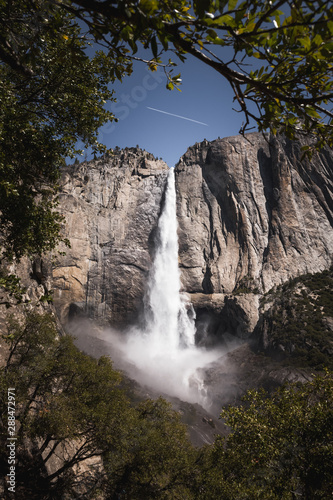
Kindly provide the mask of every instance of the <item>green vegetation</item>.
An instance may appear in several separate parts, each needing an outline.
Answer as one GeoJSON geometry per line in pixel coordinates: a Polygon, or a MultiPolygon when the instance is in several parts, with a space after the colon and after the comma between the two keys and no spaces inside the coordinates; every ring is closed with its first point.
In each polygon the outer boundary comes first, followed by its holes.
{"type": "MultiPolygon", "coordinates": [[[[77,141],[81,140],[85,147],[92,146],[94,150],[103,151],[104,147],[97,142],[97,129],[113,116],[105,107],[105,103],[113,100],[112,94],[107,85],[116,78],[112,61],[101,50],[92,57],[88,56],[86,51],[90,44],[89,37],[83,36],[74,16],[56,3],[38,0],[31,2],[20,0],[15,2],[1,2],[0,9],[1,36],[0,43],[0,222],[2,257],[10,258],[44,252],[54,248],[61,238],[61,226],[63,219],[56,211],[59,174],[67,156],[73,157],[78,152],[77,141]]],[[[121,77],[127,70],[117,59],[117,77],[121,77]]]]}
{"type": "Polygon", "coordinates": [[[180,415],[173,410],[169,404],[161,398],[155,401],[149,400],[143,402],[136,407],[135,416],[132,426],[129,430],[128,438],[123,444],[120,453],[116,454],[111,450],[106,454],[105,463],[107,478],[107,498],[128,499],[150,499],[155,498],[162,499],[185,498],[190,499],[194,497],[191,488],[192,480],[198,472],[195,463],[196,454],[189,442],[185,426],[180,421],[180,415]]]}
{"type": "Polygon", "coordinates": [[[131,403],[121,386],[121,377],[106,357],[95,360],[77,350],[69,336],[58,337],[53,316],[30,313],[22,324],[11,319],[6,337],[10,350],[6,365],[1,368],[0,381],[1,430],[0,453],[1,471],[8,472],[8,428],[7,416],[11,410],[7,404],[9,387],[15,388],[16,446],[16,484],[15,499],[53,499],[92,498],[137,500],[162,499],[232,500],[251,499],[291,500],[295,498],[312,499],[326,499],[330,496],[333,476],[333,377],[327,373],[303,385],[291,385],[283,387],[271,396],[263,391],[249,391],[241,406],[224,408],[221,414],[231,431],[227,437],[217,437],[213,445],[197,449],[192,447],[187,436],[186,428],[180,421],[180,415],[163,399],[131,403]]]}
{"type": "Polygon", "coordinates": [[[2,287],[8,295],[1,302],[0,300],[0,305],[4,304],[8,307],[10,307],[10,298],[14,298],[17,303],[22,303],[23,295],[26,291],[24,287],[22,287],[20,278],[13,274],[9,274],[7,269],[4,267],[0,267],[0,287],[2,287]]]}
{"type": "Polygon", "coordinates": [[[217,438],[214,445],[206,448],[201,457],[202,476],[200,478],[200,492],[197,498],[208,500],[224,499],[233,500],[258,499],[267,500],[292,500],[296,498],[308,500],[327,499],[332,495],[333,469],[333,377],[327,374],[301,386],[294,385],[283,387],[270,397],[263,391],[249,391],[243,406],[223,409],[222,416],[233,432],[226,438],[217,438]]]}
{"type": "MultiPolygon", "coordinates": [[[[97,140],[98,127],[115,118],[107,107],[114,98],[110,84],[132,72],[132,63],[140,46],[152,51],[145,62],[153,72],[161,65],[165,70],[167,89],[179,88],[180,74],[173,75],[174,61],[162,59],[165,52],[184,62],[188,53],[212,68],[230,83],[240,110],[246,116],[240,132],[245,134],[252,119],[260,131],[283,132],[290,138],[311,133],[317,146],[333,145],[332,105],[333,93],[332,68],[333,43],[332,1],[318,0],[246,0],[174,1],[106,2],[86,0],[19,0],[0,3],[0,259],[18,259],[54,249],[61,240],[63,219],[57,211],[58,181],[66,158],[79,154],[78,141],[100,153],[106,150],[97,140]],[[104,50],[94,51],[89,45],[98,44],[104,50]]],[[[178,414],[162,399],[132,404],[121,386],[121,377],[107,357],[95,360],[77,350],[69,336],[59,336],[52,316],[30,313],[24,322],[10,321],[5,339],[9,347],[8,359],[0,374],[1,410],[0,470],[8,472],[8,387],[15,387],[16,449],[16,498],[37,500],[62,498],[157,499],[325,499],[332,494],[333,473],[332,468],[332,375],[319,377],[301,387],[288,386],[269,397],[264,393],[251,392],[243,407],[223,409],[222,414],[231,429],[230,435],[199,451],[192,448],[178,414]]],[[[332,368],[332,271],[299,278],[277,291],[278,298],[266,318],[270,323],[271,346],[283,345],[284,355],[301,365],[332,368]]],[[[19,302],[24,294],[17,277],[1,272],[0,284],[19,302]]],[[[237,293],[250,291],[251,285],[244,283],[237,293]]],[[[51,295],[44,295],[43,301],[51,301],[51,295]]]]}
{"type": "Polygon", "coordinates": [[[171,90],[181,84],[180,74],[172,75],[173,59],[163,64],[162,54],[175,55],[183,62],[189,54],[213,69],[229,82],[234,93],[234,99],[245,116],[245,122],[241,129],[242,134],[248,129],[251,119],[256,122],[260,130],[283,131],[293,138],[296,132],[313,132],[321,144],[332,143],[333,137],[332,113],[330,106],[333,97],[332,62],[332,45],[333,23],[331,18],[332,2],[321,0],[273,0],[269,2],[261,0],[195,0],[191,2],[184,0],[161,2],[155,0],[107,2],[94,2],[61,0],[58,9],[69,10],[85,22],[90,33],[96,41],[104,43],[113,58],[121,56],[130,60],[133,53],[138,57],[137,50],[142,45],[152,51],[146,62],[153,71],[159,65],[166,67],[167,88],[171,90]]]}
{"type": "Polygon", "coordinates": [[[192,474],[193,450],[187,438],[186,430],[179,417],[164,400],[144,401],[134,408],[120,386],[121,377],[106,356],[96,360],[78,351],[69,336],[58,337],[55,323],[51,316],[30,313],[22,326],[13,319],[9,324],[6,340],[11,348],[6,366],[1,369],[0,385],[1,389],[1,471],[8,471],[7,435],[7,391],[9,387],[15,388],[16,446],[16,499],[76,498],[80,491],[84,491],[84,498],[93,498],[97,490],[103,492],[109,498],[176,498],[183,495],[188,498],[185,478],[192,474]],[[98,459],[94,466],[88,459],[98,459]]]}
{"type": "Polygon", "coordinates": [[[247,294],[258,294],[259,292],[259,288],[254,285],[254,281],[252,277],[248,276],[245,276],[239,281],[237,286],[233,292],[234,295],[247,294]]]}
{"type": "Polygon", "coordinates": [[[274,303],[264,315],[264,321],[267,326],[267,332],[269,343],[269,352],[274,355],[278,355],[289,363],[314,369],[322,370],[324,367],[333,368],[332,356],[333,352],[333,268],[321,273],[304,275],[287,282],[265,296],[265,301],[272,299],[274,303]]]}

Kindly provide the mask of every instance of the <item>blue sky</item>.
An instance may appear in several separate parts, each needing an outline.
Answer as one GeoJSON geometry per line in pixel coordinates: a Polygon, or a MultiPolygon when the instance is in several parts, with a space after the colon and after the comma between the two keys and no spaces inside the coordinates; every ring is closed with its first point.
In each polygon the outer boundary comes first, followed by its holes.
{"type": "Polygon", "coordinates": [[[205,139],[212,140],[233,135],[237,135],[244,119],[243,114],[235,112],[232,108],[237,106],[233,101],[233,93],[228,83],[215,71],[189,55],[187,60],[174,69],[174,74],[181,72],[182,83],[180,92],[175,89],[171,91],[166,89],[166,78],[162,69],[156,73],[151,73],[143,63],[135,62],[133,74],[129,77],[125,77],[122,83],[118,82],[113,86],[118,103],[112,104],[111,108],[119,119],[118,123],[109,123],[103,126],[100,130],[99,140],[111,148],[117,146],[121,148],[134,146],[138,145],[167,162],[170,167],[174,166],[190,146],[205,139]],[[201,122],[205,125],[155,111],[148,108],[153,108],[201,122]]]}

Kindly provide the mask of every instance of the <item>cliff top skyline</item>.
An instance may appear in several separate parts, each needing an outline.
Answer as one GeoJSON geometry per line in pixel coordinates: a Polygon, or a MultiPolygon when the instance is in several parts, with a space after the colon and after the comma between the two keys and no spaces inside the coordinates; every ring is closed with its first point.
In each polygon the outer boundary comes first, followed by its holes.
{"type": "MultiPolygon", "coordinates": [[[[166,89],[167,80],[164,71],[160,68],[154,73],[150,72],[143,63],[136,62],[133,74],[129,77],[125,77],[122,83],[118,81],[113,85],[117,102],[108,106],[118,119],[117,123],[113,122],[105,124],[100,130],[99,139],[109,148],[139,146],[165,161],[169,167],[174,167],[189,146],[205,139],[209,141],[238,134],[244,117],[234,110],[233,95],[231,88],[215,71],[208,67],[204,67],[200,62],[188,56],[185,64],[180,63],[174,70],[174,75],[181,73],[182,84],[180,93],[177,89],[170,91],[166,89]]],[[[88,159],[92,158],[87,150],[88,159]]]]}

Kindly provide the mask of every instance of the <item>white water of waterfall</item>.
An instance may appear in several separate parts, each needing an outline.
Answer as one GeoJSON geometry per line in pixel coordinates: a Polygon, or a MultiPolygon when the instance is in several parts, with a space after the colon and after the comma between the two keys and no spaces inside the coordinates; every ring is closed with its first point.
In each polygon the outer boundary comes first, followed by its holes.
{"type": "Polygon", "coordinates": [[[149,275],[147,291],[145,298],[144,323],[144,328],[133,327],[128,333],[126,345],[122,348],[125,359],[135,368],[133,375],[139,382],[163,393],[179,397],[187,401],[200,403],[206,407],[206,391],[204,386],[202,369],[220,356],[220,352],[200,349],[195,346],[195,315],[192,305],[181,291],[181,279],[178,264],[178,247],[175,181],[174,172],[171,168],[168,175],[163,209],[158,222],[156,250],[151,271],[149,275]]]}
{"type": "Polygon", "coordinates": [[[145,307],[146,334],[151,344],[150,352],[154,355],[165,353],[172,357],[176,356],[180,348],[187,348],[194,345],[195,337],[194,312],[180,292],[181,284],[178,263],[178,247],[175,182],[173,169],[170,169],[167,182],[164,207],[158,223],[157,247],[152,269],[150,275],[145,307]],[[189,309],[190,317],[189,316],[187,309],[189,309]]]}

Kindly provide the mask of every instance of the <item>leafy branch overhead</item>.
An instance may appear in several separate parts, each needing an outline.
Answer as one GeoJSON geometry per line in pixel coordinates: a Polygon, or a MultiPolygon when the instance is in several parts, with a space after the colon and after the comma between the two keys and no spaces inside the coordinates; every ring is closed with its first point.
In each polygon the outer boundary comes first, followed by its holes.
{"type": "MultiPolygon", "coordinates": [[[[317,137],[319,147],[324,143],[333,144],[332,100],[333,96],[333,2],[321,0],[274,0],[268,2],[264,0],[246,0],[177,1],[160,2],[149,0],[137,2],[89,2],[85,0],[73,2],[62,1],[61,5],[86,22],[96,41],[104,43],[111,51],[111,58],[117,50],[131,59],[136,52],[140,43],[151,49],[152,57],[149,64],[153,70],[155,64],[163,64],[162,53],[172,52],[183,62],[189,53],[215,70],[229,82],[234,92],[234,99],[245,116],[240,132],[245,133],[249,128],[251,120],[255,122],[260,130],[270,130],[274,133],[281,131],[294,138],[296,132],[311,133],[317,137]]],[[[172,76],[169,71],[168,89],[180,85],[180,75],[172,76]]],[[[167,67],[173,64],[170,59],[167,67]]]]}

